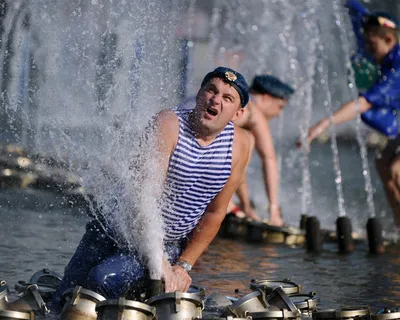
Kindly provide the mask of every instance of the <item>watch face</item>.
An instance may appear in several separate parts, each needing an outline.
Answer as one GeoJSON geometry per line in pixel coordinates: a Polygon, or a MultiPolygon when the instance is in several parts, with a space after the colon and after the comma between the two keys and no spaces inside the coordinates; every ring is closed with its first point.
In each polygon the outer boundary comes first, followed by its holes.
{"type": "Polygon", "coordinates": [[[191,271],[191,265],[188,263],[184,262],[183,265],[183,266],[187,271],[191,271]]]}

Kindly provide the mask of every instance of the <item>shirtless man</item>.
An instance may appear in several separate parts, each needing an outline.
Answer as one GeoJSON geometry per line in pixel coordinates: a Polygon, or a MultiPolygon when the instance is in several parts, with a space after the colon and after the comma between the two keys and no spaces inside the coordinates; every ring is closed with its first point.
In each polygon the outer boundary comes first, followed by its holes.
{"type": "MultiPolygon", "coordinates": [[[[261,158],[263,169],[263,173],[267,194],[269,201],[269,219],[268,224],[275,226],[281,226],[284,224],[281,216],[278,196],[279,190],[279,170],[272,137],[269,126],[269,120],[280,115],[288,100],[294,92],[293,88],[270,75],[260,75],[255,77],[250,88],[251,98],[244,112],[243,116],[235,120],[235,124],[245,129],[250,133],[251,142],[251,153],[255,147],[261,158]]],[[[237,195],[240,201],[239,208],[244,211],[246,215],[254,219],[259,219],[250,202],[246,178],[245,175],[237,191],[237,195]]]]}

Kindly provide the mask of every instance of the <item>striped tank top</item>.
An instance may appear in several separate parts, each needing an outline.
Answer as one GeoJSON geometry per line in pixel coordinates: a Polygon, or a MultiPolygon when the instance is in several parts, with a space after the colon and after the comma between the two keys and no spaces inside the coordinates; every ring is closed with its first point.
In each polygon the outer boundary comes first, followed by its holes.
{"type": "Polygon", "coordinates": [[[179,133],[177,145],[170,159],[163,198],[162,212],[164,221],[165,231],[165,240],[169,241],[181,239],[188,235],[195,227],[208,205],[225,185],[231,173],[232,150],[234,131],[234,126],[231,121],[226,127],[215,139],[210,145],[203,147],[199,144],[189,124],[189,116],[192,110],[172,110],[177,114],[179,121],[179,133]]]}

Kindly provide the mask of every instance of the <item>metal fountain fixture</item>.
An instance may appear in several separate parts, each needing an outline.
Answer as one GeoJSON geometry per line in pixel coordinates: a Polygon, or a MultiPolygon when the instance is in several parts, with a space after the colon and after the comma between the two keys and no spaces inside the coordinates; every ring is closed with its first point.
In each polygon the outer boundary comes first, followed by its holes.
{"type": "Polygon", "coordinates": [[[8,308],[8,299],[7,295],[9,290],[8,289],[8,285],[7,287],[6,281],[2,280],[1,282],[0,280],[0,310],[7,310],[8,308]]]}
{"type": "Polygon", "coordinates": [[[314,311],[312,314],[313,320],[325,319],[323,320],[330,319],[346,319],[369,320],[371,317],[371,313],[369,307],[363,306],[352,306],[348,307],[344,307],[339,309],[330,309],[314,311]]]}
{"type": "Polygon", "coordinates": [[[202,287],[198,285],[194,284],[190,285],[190,286],[188,290],[188,293],[194,294],[198,296],[201,300],[204,300],[206,296],[206,290],[202,287]]]}
{"type": "Polygon", "coordinates": [[[299,311],[295,305],[291,300],[287,294],[286,294],[281,286],[274,288],[272,292],[268,295],[265,297],[266,301],[269,305],[270,312],[271,311],[280,311],[284,310],[296,313],[300,316],[300,312],[299,311]]]}
{"type": "Polygon", "coordinates": [[[204,308],[204,304],[202,300],[197,293],[184,293],[177,291],[173,293],[165,293],[152,297],[146,301],[151,306],[155,307],[156,311],[156,316],[157,320],[182,320],[198,318],[202,318],[202,312],[204,308]]]}
{"type": "Polygon", "coordinates": [[[115,299],[105,300],[97,303],[96,308],[97,316],[97,320],[109,320],[113,319],[136,320],[149,320],[154,318],[156,313],[155,308],[141,302],[128,300],[124,298],[115,299]]]}
{"type": "Polygon", "coordinates": [[[60,319],[63,320],[97,320],[96,304],[102,301],[107,300],[102,296],[92,291],[81,287],[77,285],[75,288],[66,290],[63,295],[63,298],[66,302],[63,307],[60,319]]]}
{"type": "Polygon", "coordinates": [[[274,311],[256,312],[252,312],[248,313],[251,319],[268,319],[272,320],[277,319],[275,320],[282,319],[299,319],[301,318],[299,313],[285,310],[280,310],[278,311],[274,311]]]}
{"type": "Polygon", "coordinates": [[[276,287],[281,286],[284,292],[288,295],[299,294],[302,290],[302,286],[290,281],[290,279],[277,280],[269,279],[263,279],[259,280],[255,279],[252,279],[250,283],[250,289],[254,290],[258,290],[260,289],[266,293],[267,294],[271,293],[276,287]]]}
{"type": "MultiPolygon", "coordinates": [[[[239,298],[235,298],[215,293],[206,297],[204,288],[197,285],[191,285],[187,293],[178,292],[157,294],[148,299],[130,300],[125,296],[118,299],[106,299],[102,296],[92,291],[78,286],[65,291],[62,298],[63,307],[59,319],[64,320],[123,320],[197,320],[201,319],[210,320],[239,320],[243,319],[292,320],[400,320],[400,308],[389,309],[385,308],[372,315],[369,306],[348,306],[335,309],[317,310],[317,303],[319,299],[314,291],[308,293],[300,293],[302,287],[287,279],[281,281],[275,280],[258,280],[252,279],[249,287],[255,291],[239,298]],[[203,318],[203,311],[206,305],[206,313],[203,318]]],[[[5,281],[0,281],[0,320],[8,320],[21,319],[32,320],[48,312],[46,305],[41,296],[47,294],[47,298],[51,300],[52,291],[40,290],[40,286],[50,289],[55,290],[61,277],[44,268],[32,276],[29,282],[18,281],[16,288],[19,298],[11,302],[7,301],[8,288],[5,281]]],[[[161,282],[148,289],[153,293],[159,292],[155,289],[164,289],[161,282]]]]}
{"type": "Polygon", "coordinates": [[[19,319],[30,320],[35,320],[35,314],[32,312],[21,312],[6,310],[8,311],[2,310],[0,310],[0,320],[15,320],[19,319]]]}
{"type": "Polygon", "coordinates": [[[385,308],[383,309],[378,311],[375,315],[372,315],[371,319],[374,320],[391,320],[400,319],[400,307],[398,308],[391,309],[385,308]]]}
{"type": "Polygon", "coordinates": [[[239,299],[231,305],[227,307],[227,315],[239,317],[245,317],[250,316],[254,319],[296,319],[301,317],[301,313],[285,292],[281,286],[279,286],[274,288],[270,294],[266,295],[264,291],[260,288],[245,296],[239,299]]]}
{"type": "Polygon", "coordinates": [[[317,309],[317,303],[319,299],[316,294],[317,293],[313,291],[308,294],[298,294],[290,295],[289,298],[294,304],[296,307],[298,309],[303,313],[311,312],[317,309]]]}
{"type": "Polygon", "coordinates": [[[268,311],[269,306],[266,300],[265,295],[262,291],[257,290],[250,293],[237,300],[237,301],[227,307],[227,315],[231,316],[242,317],[247,317],[250,312],[261,312],[268,311]]]}
{"type": "Polygon", "coordinates": [[[27,286],[25,290],[21,293],[19,293],[19,298],[16,300],[8,304],[8,309],[16,311],[24,311],[44,314],[49,313],[49,311],[46,305],[39,292],[37,284],[32,284],[27,286]]]}

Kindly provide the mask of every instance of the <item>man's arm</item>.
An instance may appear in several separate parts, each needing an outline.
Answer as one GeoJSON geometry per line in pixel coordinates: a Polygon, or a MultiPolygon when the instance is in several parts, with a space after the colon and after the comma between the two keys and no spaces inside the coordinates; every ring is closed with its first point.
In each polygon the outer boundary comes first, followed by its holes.
{"type": "Polygon", "coordinates": [[[255,138],[255,147],[260,156],[262,161],[264,180],[268,197],[270,208],[270,222],[275,225],[280,224],[281,220],[279,208],[279,172],[278,163],[271,133],[269,128],[269,124],[261,112],[255,106],[252,110],[252,115],[250,123],[251,131],[255,138]]]}
{"type": "Polygon", "coordinates": [[[248,138],[241,128],[235,127],[231,175],[223,189],[219,193],[211,202],[208,206],[205,212],[196,227],[192,232],[186,247],[180,258],[180,259],[188,262],[193,265],[209,245],[216,235],[226,214],[228,204],[234,193],[238,187],[244,173],[249,151],[249,145],[248,138]]]}
{"type": "MultiPolygon", "coordinates": [[[[332,121],[334,125],[345,123],[356,118],[357,114],[357,102],[358,100],[358,112],[362,114],[364,112],[370,109],[372,106],[362,95],[356,100],[349,102],[341,106],[337,111],[333,113],[332,117],[332,121]]],[[[320,134],[327,129],[330,125],[330,120],[326,117],[309,129],[308,136],[309,144],[320,134]]]]}
{"type": "MultiPolygon", "coordinates": [[[[249,156],[246,164],[245,171],[243,175],[242,179],[236,191],[236,195],[237,195],[240,201],[240,208],[246,215],[246,216],[256,220],[260,220],[260,219],[254,209],[250,199],[248,188],[246,172],[252,157],[255,141],[254,135],[248,130],[244,130],[248,137],[249,141],[249,156]]],[[[235,124],[236,126],[236,121],[235,124]]],[[[229,206],[228,209],[229,211],[229,206]]]]}

